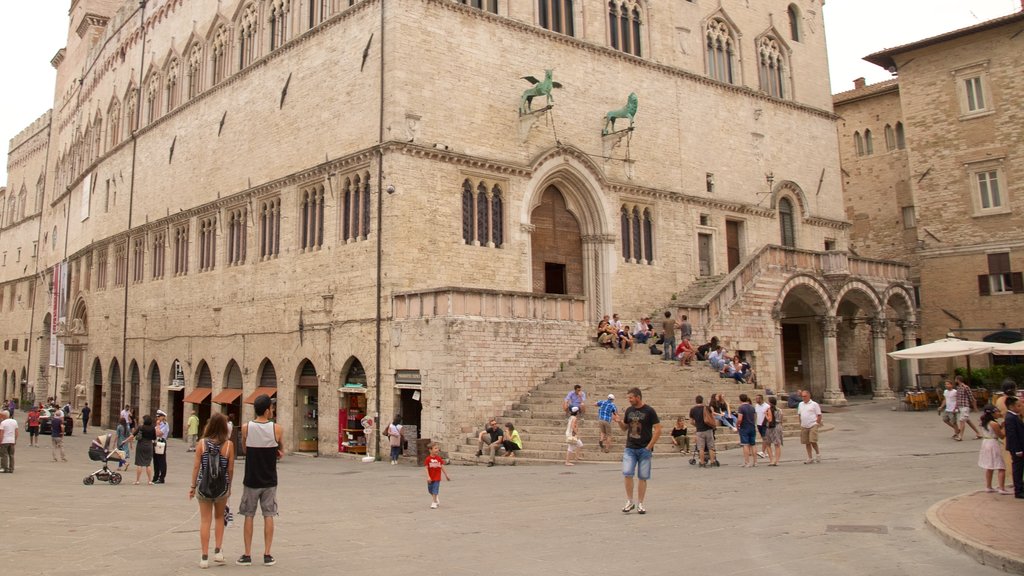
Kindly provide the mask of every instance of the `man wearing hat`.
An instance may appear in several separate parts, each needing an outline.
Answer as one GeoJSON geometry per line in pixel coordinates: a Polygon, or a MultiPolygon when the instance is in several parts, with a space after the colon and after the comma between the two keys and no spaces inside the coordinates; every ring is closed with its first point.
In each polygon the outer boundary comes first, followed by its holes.
{"type": "Polygon", "coordinates": [[[598,407],[598,412],[600,435],[600,439],[599,444],[603,452],[609,452],[611,439],[611,426],[613,415],[619,411],[614,403],[615,398],[614,394],[608,394],[607,399],[598,401],[594,405],[598,407]]]}

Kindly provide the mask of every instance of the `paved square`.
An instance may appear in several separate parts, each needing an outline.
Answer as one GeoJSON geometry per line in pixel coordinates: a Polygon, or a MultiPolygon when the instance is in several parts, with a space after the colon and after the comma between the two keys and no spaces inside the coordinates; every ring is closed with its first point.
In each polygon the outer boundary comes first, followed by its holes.
{"type": "MultiPolygon", "coordinates": [[[[232,565],[241,551],[241,519],[225,535],[226,566],[209,568],[218,573],[320,574],[324,573],[469,575],[658,573],[882,575],[1002,575],[945,545],[924,526],[925,510],[939,500],[983,487],[983,472],[976,466],[978,442],[952,442],[935,413],[891,412],[892,402],[870,402],[825,415],[825,423],[834,429],[822,435],[823,464],[802,465],[803,451],[797,440],[786,439],[781,467],[740,468],[740,451],[723,452],[721,469],[698,469],[676,454],[657,453],[644,516],[619,512],[625,497],[618,465],[483,467],[451,466],[452,482],[442,482],[439,509],[431,511],[424,470],[409,465],[365,464],[349,459],[287,456],[280,466],[280,514],[273,551],[279,563],[273,567],[232,565]]],[[[16,474],[0,476],[0,493],[5,511],[0,522],[6,574],[120,575],[196,573],[199,556],[197,505],[186,498],[191,457],[177,440],[169,452],[168,484],[162,486],[134,485],[131,471],[121,486],[83,485],[80,479],[95,468],[85,455],[89,438],[78,432],[67,441],[68,464],[51,462],[48,437],[31,449],[24,434],[18,445],[16,474]]],[[[263,551],[259,517],[252,555],[258,560],[263,551]]],[[[241,484],[236,481],[231,504],[237,506],[241,484]]],[[[1007,497],[1007,505],[1024,505],[1007,497]]]]}

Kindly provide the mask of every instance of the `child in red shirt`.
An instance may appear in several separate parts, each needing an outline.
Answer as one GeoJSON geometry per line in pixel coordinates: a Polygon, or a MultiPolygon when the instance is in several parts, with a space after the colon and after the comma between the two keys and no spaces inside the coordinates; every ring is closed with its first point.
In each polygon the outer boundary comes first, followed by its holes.
{"type": "Polygon", "coordinates": [[[438,498],[440,482],[442,473],[444,474],[446,480],[451,481],[444,467],[444,462],[439,453],[439,445],[435,442],[429,445],[430,454],[425,458],[425,466],[428,477],[428,492],[432,497],[432,503],[430,507],[435,510],[439,505],[439,498],[438,498]]]}

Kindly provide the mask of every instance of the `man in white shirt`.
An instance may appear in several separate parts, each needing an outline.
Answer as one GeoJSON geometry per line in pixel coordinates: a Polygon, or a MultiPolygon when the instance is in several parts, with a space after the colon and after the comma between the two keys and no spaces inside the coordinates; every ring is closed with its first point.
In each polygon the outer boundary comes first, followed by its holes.
{"type": "Polygon", "coordinates": [[[801,432],[801,443],[805,445],[807,455],[807,459],[804,464],[820,463],[821,462],[818,444],[818,429],[821,425],[822,417],[821,409],[818,403],[812,400],[809,390],[803,390],[801,393],[802,402],[798,405],[798,413],[800,418],[801,432]],[[812,448],[814,454],[812,459],[812,448]]]}
{"type": "Polygon", "coordinates": [[[9,473],[13,473],[15,465],[14,459],[15,449],[18,433],[18,425],[16,421],[6,409],[0,412],[0,468],[4,472],[9,473]]]}
{"type": "Polygon", "coordinates": [[[717,371],[721,371],[725,364],[727,357],[727,352],[723,347],[719,346],[709,355],[708,360],[712,368],[717,371]]]}
{"type": "Polygon", "coordinates": [[[765,437],[767,430],[767,426],[765,420],[765,413],[769,410],[770,406],[765,400],[763,394],[756,394],[754,406],[756,415],[756,428],[762,440],[762,450],[756,455],[761,458],[767,458],[768,443],[765,437]]]}
{"type": "Polygon", "coordinates": [[[952,437],[957,438],[959,434],[957,403],[957,391],[953,384],[949,379],[944,382],[945,388],[943,392],[943,399],[939,406],[938,411],[944,423],[953,429],[954,433],[952,437]]]}

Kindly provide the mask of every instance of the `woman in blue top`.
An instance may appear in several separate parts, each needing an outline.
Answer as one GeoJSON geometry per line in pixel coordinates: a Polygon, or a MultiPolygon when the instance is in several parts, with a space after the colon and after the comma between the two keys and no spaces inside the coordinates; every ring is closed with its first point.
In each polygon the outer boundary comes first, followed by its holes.
{"type": "Polygon", "coordinates": [[[200,516],[201,568],[207,568],[209,564],[209,542],[211,521],[214,523],[215,537],[214,563],[224,565],[225,561],[221,550],[225,525],[223,521],[226,506],[230,493],[230,485],[233,474],[235,451],[234,445],[229,439],[227,419],[223,413],[214,413],[207,423],[195,455],[189,498],[195,497],[199,501],[200,516]],[[218,496],[204,495],[197,492],[197,488],[205,473],[210,468],[210,460],[215,457],[219,460],[219,470],[227,472],[224,492],[218,496]]]}

